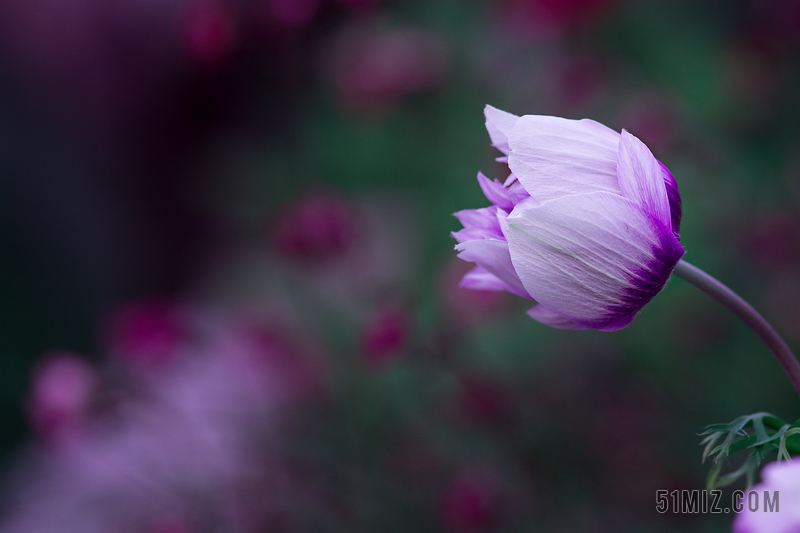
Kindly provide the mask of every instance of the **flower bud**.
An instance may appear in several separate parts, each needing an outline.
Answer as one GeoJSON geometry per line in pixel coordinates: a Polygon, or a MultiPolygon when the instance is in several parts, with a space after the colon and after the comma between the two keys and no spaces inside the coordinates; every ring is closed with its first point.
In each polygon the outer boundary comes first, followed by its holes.
{"type": "Polygon", "coordinates": [[[574,120],[548,116],[528,115],[520,117],[486,106],[486,126],[494,146],[505,154],[512,175],[502,184],[478,174],[479,185],[493,206],[454,213],[465,228],[453,234],[460,259],[478,264],[461,280],[462,287],[481,290],[504,290],[539,303],[527,313],[537,321],[559,329],[592,329],[611,331],[624,328],[663,287],[685,251],[678,241],[681,203],[675,179],[640,140],[624,130],[620,134],[590,119],[574,120]]]}

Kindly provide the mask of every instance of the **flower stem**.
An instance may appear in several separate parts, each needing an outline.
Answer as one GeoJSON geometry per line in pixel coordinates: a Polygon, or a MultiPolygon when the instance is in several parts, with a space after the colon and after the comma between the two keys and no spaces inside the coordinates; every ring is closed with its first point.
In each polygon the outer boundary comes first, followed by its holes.
{"type": "Polygon", "coordinates": [[[767,346],[776,358],[791,382],[796,391],[800,396],[800,364],[788,346],[767,321],[748,303],[729,288],[705,272],[682,260],[675,266],[674,273],[695,286],[716,300],[731,311],[754,331],[767,346]]]}

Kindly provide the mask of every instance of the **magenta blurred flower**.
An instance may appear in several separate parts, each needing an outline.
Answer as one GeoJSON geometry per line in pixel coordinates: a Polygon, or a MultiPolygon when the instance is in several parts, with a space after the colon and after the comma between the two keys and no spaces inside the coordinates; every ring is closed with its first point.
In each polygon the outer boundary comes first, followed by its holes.
{"type": "Polygon", "coordinates": [[[28,411],[34,431],[47,442],[61,444],[78,436],[82,429],[97,382],[97,377],[93,368],[83,359],[70,353],[63,352],[48,355],[36,369],[28,402],[28,411]]]}
{"type": "Polygon", "coordinates": [[[736,516],[733,525],[733,533],[794,533],[800,530],[800,462],[794,461],[787,461],[779,463],[772,463],[763,468],[762,475],[762,483],[754,486],[746,492],[740,503],[744,509],[736,516]],[[764,497],[767,490],[771,499],[779,496],[779,509],[774,512],[766,512],[764,497]],[[754,510],[757,502],[757,510],[750,511],[748,503],[753,503],[754,510]],[[748,498],[752,498],[752,502],[748,502],[748,498]],[[756,493],[751,497],[751,491],[756,493]]]}
{"type": "Polygon", "coordinates": [[[411,327],[411,318],[405,310],[395,307],[385,307],[377,311],[368,323],[361,336],[361,348],[366,364],[373,369],[380,369],[384,368],[398,357],[405,346],[409,336],[411,327]]]}
{"type": "Polygon", "coordinates": [[[153,300],[124,305],[112,315],[107,334],[110,352],[116,357],[130,367],[140,370],[147,370],[162,366],[172,359],[182,342],[186,339],[188,332],[184,318],[177,306],[167,301],[153,300]]]}
{"type": "Polygon", "coordinates": [[[321,2],[320,0],[262,0],[268,16],[279,26],[288,27],[299,27],[303,26],[311,21],[319,11],[321,2]]]}
{"type": "Polygon", "coordinates": [[[231,13],[222,3],[206,1],[190,5],[185,17],[183,25],[183,37],[185,49],[192,60],[199,65],[209,67],[217,66],[231,57],[235,49],[237,40],[235,22],[231,13]]]}
{"type": "MultiPolygon", "coordinates": [[[[190,533],[194,531],[261,531],[252,525],[266,521],[305,491],[281,464],[280,451],[275,449],[280,420],[299,398],[296,389],[304,386],[303,351],[274,336],[257,337],[238,321],[196,311],[190,315],[192,331],[198,332],[167,371],[153,375],[137,389],[115,389],[112,382],[104,384],[105,399],[113,398],[66,454],[29,454],[29,460],[20,463],[8,495],[14,500],[0,521],[2,533],[99,533],[126,531],[136,533],[190,533]]],[[[35,381],[32,402],[53,412],[80,413],[89,395],[89,369],[73,356],[61,357],[43,366],[35,381]]]]}
{"type": "Polygon", "coordinates": [[[618,0],[504,0],[501,7],[501,16],[506,26],[519,35],[526,37],[552,38],[589,23],[603,15],[618,0]]]}
{"type": "Polygon", "coordinates": [[[504,290],[539,303],[527,313],[537,321],[561,329],[592,329],[611,331],[624,328],[663,287],[684,251],[678,240],[681,205],[676,182],[669,171],[651,153],[643,143],[625,130],[620,134],[592,120],[570,120],[556,117],[532,115],[520,117],[486,106],[486,125],[494,146],[506,155],[512,173],[503,185],[478,173],[479,184],[493,206],[455,213],[465,228],[454,233],[460,258],[478,265],[463,278],[462,287],[483,290],[504,290]]]}
{"type": "Polygon", "coordinates": [[[334,195],[318,193],[305,198],[285,208],[280,215],[272,230],[271,238],[278,251],[287,258],[308,264],[323,263],[341,256],[346,251],[352,247],[357,238],[358,232],[355,209],[343,199],[334,195]]]}

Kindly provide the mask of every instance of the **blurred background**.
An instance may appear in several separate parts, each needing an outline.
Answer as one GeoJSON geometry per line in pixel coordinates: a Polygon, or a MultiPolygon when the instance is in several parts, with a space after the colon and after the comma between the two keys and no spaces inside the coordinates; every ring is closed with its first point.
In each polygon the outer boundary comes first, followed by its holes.
{"type": "Polygon", "coordinates": [[[657,514],[655,490],[703,489],[709,465],[701,465],[698,433],[704,426],[762,410],[793,421],[799,415],[792,387],[757,338],[707,297],[677,278],[625,330],[614,333],[552,331],[525,316],[526,302],[506,294],[459,290],[458,280],[471,266],[456,259],[449,233],[460,228],[452,212],[488,205],[474,178],[478,170],[503,180],[508,172],[489,143],[482,112],[485,103],[514,113],[588,117],[639,136],[676,177],[683,199],[682,241],[689,261],[718,277],[760,309],[796,350],[800,343],[800,2],[782,0],[4,0],[0,5],[0,318],[0,532],[160,533],[339,531],[554,532],[729,531],[731,515],[657,514]]]}

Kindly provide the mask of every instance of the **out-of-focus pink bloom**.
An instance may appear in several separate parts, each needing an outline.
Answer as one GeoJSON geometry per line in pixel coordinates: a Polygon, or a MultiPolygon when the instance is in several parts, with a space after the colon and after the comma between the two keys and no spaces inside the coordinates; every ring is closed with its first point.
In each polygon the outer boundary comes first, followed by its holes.
{"type": "Polygon", "coordinates": [[[800,461],[786,461],[779,463],[772,463],[764,467],[761,474],[762,483],[756,485],[746,492],[740,503],[743,510],[737,514],[733,524],[733,533],[795,533],[800,530],[800,461]],[[769,513],[765,499],[767,494],[773,505],[779,499],[779,506],[769,513]]]}
{"type": "Polygon", "coordinates": [[[307,264],[324,263],[340,256],[353,246],[359,235],[357,216],[354,207],[342,198],[331,194],[315,194],[286,207],[280,214],[272,230],[271,238],[278,251],[285,257],[307,264]]]}
{"type": "Polygon", "coordinates": [[[380,369],[384,368],[399,356],[405,346],[409,336],[411,327],[411,318],[407,312],[402,309],[390,306],[377,310],[364,329],[361,338],[361,348],[366,365],[374,369],[380,369]]]}
{"type": "Polygon", "coordinates": [[[202,0],[189,5],[183,21],[182,35],[185,48],[190,58],[196,63],[205,67],[215,67],[229,59],[235,50],[237,44],[236,23],[228,8],[223,3],[210,0],[202,0]]]}
{"type": "Polygon", "coordinates": [[[590,23],[605,13],[618,0],[506,0],[502,3],[500,17],[504,26],[512,31],[520,37],[544,39],[556,37],[566,32],[590,23]]]}
{"type": "Polygon", "coordinates": [[[497,480],[490,472],[480,469],[465,469],[456,476],[445,489],[441,502],[440,513],[441,520],[446,530],[455,533],[471,533],[490,530],[496,525],[498,517],[499,494],[497,480]]]}
{"type": "Polygon", "coordinates": [[[131,367],[140,370],[148,370],[165,365],[171,360],[180,346],[187,338],[189,331],[181,310],[174,304],[167,301],[154,300],[124,305],[112,315],[107,332],[110,353],[131,367]]]}
{"type": "Polygon", "coordinates": [[[295,377],[283,373],[290,366],[280,354],[272,358],[266,353],[277,347],[277,343],[254,343],[249,332],[244,332],[237,322],[193,315],[201,335],[167,372],[158,373],[145,383],[145,395],[135,398],[120,398],[116,409],[97,419],[90,432],[67,454],[38,457],[19,472],[12,493],[15,500],[0,525],[2,533],[106,533],[110,531],[149,531],[176,533],[186,531],[192,524],[180,521],[180,517],[192,517],[203,521],[204,527],[216,530],[243,530],[236,521],[248,515],[248,511],[233,512],[245,487],[258,492],[267,503],[279,508],[288,486],[279,462],[267,450],[275,435],[275,427],[283,409],[290,406],[296,398],[284,392],[296,384],[295,377]]]}
{"type": "Polygon", "coordinates": [[[57,352],[46,356],[36,369],[28,402],[28,409],[31,423],[35,432],[46,441],[56,444],[63,444],[77,437],[84,429],[84,424],[97,383],[97,376],[95,371],[83,358],[67,352],[57,352]]]}
{"type": "Polygon", "coordinates": [[[468,290],[458,286],[461,280],[472,267],[462,261],[452,261],[446,265],[440,278],[440,292],[448,318],[459,325],[470,326],[497,315],[507,308],[510,302],[510,297],[506,292],[483,290],[468,290]]]}
{"type": "Polygon", "coordinates": [[[337,308],[351,308],[372,302],[406,284],[417,254],[415,203],[397,198],[372,197],[350,202],[333,196],[314,195],[285,209],[273,227],[272,242],[282,258],[287,259],[282,266],[287,268],[286,274],[302,277],[302,283],[337,308]]]}
{"type": "Polygon", "coordinates": [[[263,5],[264,15],[269,23],[276,26],[286,28],[298,28],[304,26],[312,21],[321,7],[321,0],[260,0],[263,5]]]}
{"type": "Polygon", "coordinates": [[[447,71],[448,55],[444,41],[438,35],[420,30],[377,31],[368,29],[358,28],[345,30],[334,45],[330,64],[335,94],[341,105],[348,110],[361,114],[382,116],[387,113],[402,99],[415,94],[435,89],[443,83],[447,71]]]}

